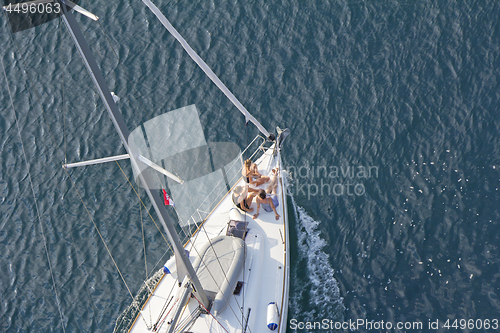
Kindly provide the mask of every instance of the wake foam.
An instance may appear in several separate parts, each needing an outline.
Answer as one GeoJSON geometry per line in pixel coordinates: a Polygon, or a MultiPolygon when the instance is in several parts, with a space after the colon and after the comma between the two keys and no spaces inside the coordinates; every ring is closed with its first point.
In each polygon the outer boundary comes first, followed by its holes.
{"type": "Polygon", "coordinates": [[[295,266],[292,272],[292,284],[294,291],[291,301],[291,317],[289,314],[289,320],[294,318],[300,321],[321,321],[324,319],[335,321],[342,321],[345,309],[338,285],[338,283],[334,277],[334,270],[330,264],[329,259],[329,255],[322,250],[327,244],[325,240],[320,237],[320,233],[317,229],[320,222],[316,221],[308,215],[306,211],[295,203],[293,196],[290,196],[293,205],[296,223],[296,228],[298,239],[298,265],[295,266]],[[307,271],[304,273],[304,264],[307,271]]]}

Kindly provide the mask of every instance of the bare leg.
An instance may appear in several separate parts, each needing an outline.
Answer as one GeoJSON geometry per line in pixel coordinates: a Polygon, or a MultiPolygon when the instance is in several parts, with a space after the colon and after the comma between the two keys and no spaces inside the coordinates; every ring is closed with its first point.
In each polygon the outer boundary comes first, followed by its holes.
{"type": "Polygon", "coordinates": [[[275,174],[271,176],[271,180],[266,190],[267,193],[271,193],[276,194],[277,184],[277,174],[276,176],[275,174]]]}
{"type": "Polygon", "coordinates": [[[244,211],[248,211],[249,212],[253,211],[253,207],[252,209],[251,206],[253,199],[257,194],[257,192],[251,192],[247,198],[245,200],[246,205],[250,208],[246,208],[244,205],[240,204],[240,206],[242,206],[244,211]]]}
{"type": "Polygon", "coordinates": [[[267,176],[262,176],[260,177],[256,180],[254,182],[255,185],[257,186],[261,185],[266,182],[270,180],[271,179],[267,176]]]}
{"type": "Polygon", "coordinates": [[[276,195],[277,193],[277,184],[270,184],[266,190],[266,193],[271,193],[276,195]]]}
{"type": "Polygon", "coordinates": [[[246,200],[247,203],[249,207],[250,207],[253,200],[253,198],[257,196],[258,191],[250,193],[247,199],[246,200]]]}

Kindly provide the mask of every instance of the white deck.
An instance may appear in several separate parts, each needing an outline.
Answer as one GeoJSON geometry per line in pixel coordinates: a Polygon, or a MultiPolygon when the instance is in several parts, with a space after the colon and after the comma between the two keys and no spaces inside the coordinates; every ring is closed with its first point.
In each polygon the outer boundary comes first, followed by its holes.
{"type": "MultiPolygon", "coordinates": [[[[239,295],[230,295],[228,307],[214,319],[210,314],[201,314],[192,327],[187,329],[188,332],[244,332],[244,325],[248,325],[245,332],[273,332],[267,328],[267,307],[270,302],[277,302],[280,316],[280,326],[274,332],[285,332],[288,306],[289,270],[288,220],[286,205],[286,193],[283,185],[286,180],[282,172],[278,184],[277,195],[279,202],[277,209],[280,219],[276,221],[274,212],[267,212],[261,207],[258,218],[254,220],[252,216],[256,210],[255,198],[251,206],[254,211],[245,215],[249,230],[246,238],[247,252],[245,265],[237,281],[244,281],[243,287],[239,295]]],[[[131,332],[152,332],[146,328],[156,321],[166,303],[166,297],[175,296],[168,308],[164,313],[162,318],[166,318],[159,332],[166,332],[169,328],[168,322],[175,311],[174,303],[177,297],[177,284],[174,257],[166,263],[172,274],[164,275],[154,292],[146,304],[132,327],[131,332]]],[[[229,212],[234,206],[230,195],[226,195],[207,220],[185,247],[190,253],[190,261],[194,261],[197,252],[208,240],[221,234],[225,235],[229,218],[229,212]]],[[[277,157],[272,156],[272,150],[269,150],[256,162],[262,175],[268,175],[271,169],[278,166],[282,169],[277,157]]],[[[198,307],[198,302],[192,297],[179,322],[198,307]]],[[[263,184],[261,188],[265,189],[267,185],[263,184]]],[[[241,180],[237,185],[244,185],[241,180]]]]}

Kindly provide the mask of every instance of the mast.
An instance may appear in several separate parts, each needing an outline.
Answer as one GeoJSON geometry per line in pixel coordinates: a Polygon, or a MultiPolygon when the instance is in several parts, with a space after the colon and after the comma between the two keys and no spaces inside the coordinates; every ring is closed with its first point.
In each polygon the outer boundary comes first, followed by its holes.
{"type": "MultiPolygon", "coordinates": [[[[79,26],[72,13],[68,11],[62,0],[55,0],[60,3],[63,11],[62,18],[71,36],[100,95],[113,122],[123,144],[129,155],[133,167],[139,170],[138,166],[142,163],[137,156],[134,156],[128,145],[128,138],[130,133],[105,81],[103,76],[95,60],[79,26]]],[[[175,253],[178,279],[181,282],[186,274],[193,285],[194,292],[205,307],[208,308],[209,301],[177,235],[174,225],[169,217],[158,192],[156,191],[151,192],[150,187],[151,181],[139,172],[139,179],[143,186],[158,216],[158,217],[168,236],[175,253]]]]}

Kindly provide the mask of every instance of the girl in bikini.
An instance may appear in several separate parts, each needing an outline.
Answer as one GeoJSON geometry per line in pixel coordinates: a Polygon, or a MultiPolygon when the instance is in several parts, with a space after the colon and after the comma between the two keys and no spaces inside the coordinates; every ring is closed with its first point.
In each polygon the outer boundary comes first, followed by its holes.
{"type": "Polygon", "coordinates": [[[242,174],[245,179],[246,183],[251,185],[258,186],[270,180],[270,178],[259,173],[258,170],[257,165],[254,163],[249,159],[247,159],[244,163],[244,168],[243,166],[242,174]]]}

